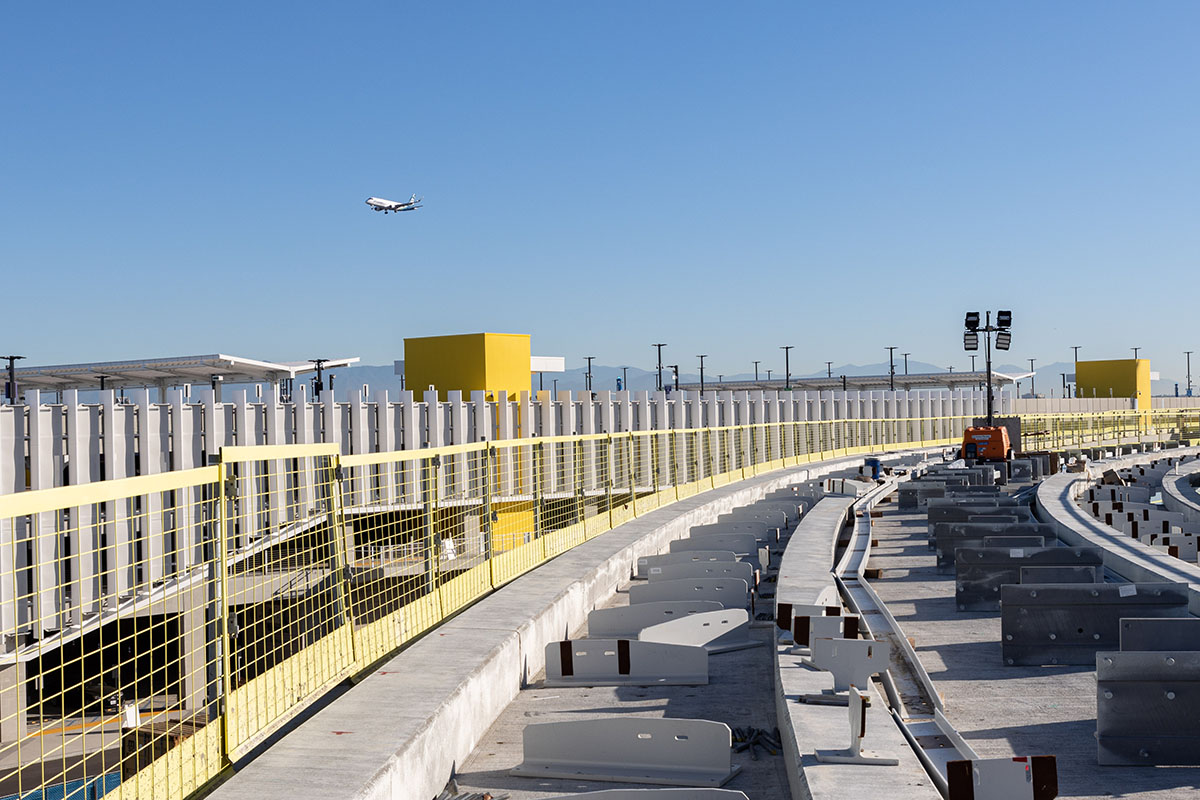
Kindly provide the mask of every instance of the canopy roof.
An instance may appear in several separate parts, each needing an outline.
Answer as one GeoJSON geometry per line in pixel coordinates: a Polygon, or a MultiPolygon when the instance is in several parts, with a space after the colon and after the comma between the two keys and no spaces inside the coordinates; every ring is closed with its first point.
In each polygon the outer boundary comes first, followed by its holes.
{"type": "MultiPolygon", "coordinates": [[[[273,362],[220,354],[44,366],[18,367],[15,372],[20,389],[79,390],[100,388],[102,377],[104,388],[171,386],[186,384],[208,384],[215,378],[226,383],[276,382],[316,370],[316,365],[308,361],[290,362],[273,362]]],[[[358,362],[360,357],[345,357],[325,360],[322,368],[327,370],[344,367],[358,362]]]]}
{"type": "MultiPolygon", "coordinates": [[[[909,374],[897,374],[893,377],[896,390],[947,388],[970,388],[978,386],[986,381],[986,371],[968,371],[909,374]]],[[[886,390],[891,386],[889,375],[842,376],[807,378],[793,377],[790,382],[792,390],[809,391],[840,391],[844,388],[849,391],[886,390]]],[[[785,389],[785,380],[773,378],[769,381],[705,381],[705,390],[752,390],[756,389],[779,391],[785,389]]],[[[993,371],[992,382],[996,387],[1025,378],[1028,374],[1012,376],[993,371]]],[[[700,389],[699,383],[681,383],[679,389],[693,391],[700,389]]]]}

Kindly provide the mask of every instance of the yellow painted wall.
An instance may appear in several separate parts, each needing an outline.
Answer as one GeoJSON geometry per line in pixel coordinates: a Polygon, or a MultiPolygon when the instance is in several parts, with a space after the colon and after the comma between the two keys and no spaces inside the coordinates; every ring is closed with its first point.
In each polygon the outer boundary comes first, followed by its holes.
{"type": "Polygon", "coordinates": [[[1076,363],[1076,376],[1077,396],[1083,398],[1134,397],[1136,401],[1135,407],[1140,410],[1150,408],[1151,398],[1150,363],[1149,359],[1117,359],[1119,360],[1080,361],[1076,363]]]}
{"type": "Polygon", "coordinates": [[[510,399],[517,399],[519,393],[530,388],[530,335],[481,333],[475,334],[405,338],[405,386],[419,398],[430,384],[436,387],[440,399],[446,400],[448,391],[460,390],[468,398],[470,391],[507,392],[510,399]]]}
{"type": "Polygon", "coordinates": [[[510,400],[519,399],[519,392],[531,390],[531,343],[529,335],[517,334],[491,334],[485,334],[485,383],[487,391],[497,393],[506,392],[510,400]]]}

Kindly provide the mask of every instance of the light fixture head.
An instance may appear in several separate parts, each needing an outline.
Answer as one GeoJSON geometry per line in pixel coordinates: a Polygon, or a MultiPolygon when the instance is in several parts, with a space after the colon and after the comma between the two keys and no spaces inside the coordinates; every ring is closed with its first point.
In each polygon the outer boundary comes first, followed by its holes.
{"type": "Polygon", "coordinates": [[[1006,330],[997,333],[996,340],[996,345],[997,349],[1006,351],[1010,349],[1011,341],[1011,333],[1006,330]]]}
{"type": "Polygon", "coordinates": [[[997,312],[997,326],[1003,328],[1011,327],[1012,321],[1012,311],[1001,310],[997,312]]]}
{"type": "Polygon", "coordinates": [[[964,349],[967,351],[976,351],[979,347],[979,338],[977,332],[968,330],[963,333],[964,349]]]}
{"type": "Polygon", "coordinates": [[[971,311],[966,313],[965,318],[965,326],[967,330],[974,331],[978,329],[980,322],[980,313],[976,311],[971,311]]]}

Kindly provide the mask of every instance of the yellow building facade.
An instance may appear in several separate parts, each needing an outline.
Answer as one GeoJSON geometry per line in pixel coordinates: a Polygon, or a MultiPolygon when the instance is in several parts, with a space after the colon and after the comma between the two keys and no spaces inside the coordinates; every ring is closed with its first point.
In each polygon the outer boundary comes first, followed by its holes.
{"type": "Polygon", "coordinates": [[[1150,361],[1146,359],[1120,359],[1116,360],[1082,361],[1076,362],[1076,396],[1082,398],[1131,397],[1135,399],[1135,408],[1141,410],[1149,409],[1151,405],[1151,378],[1150,361]]]}
{"type": "Polygon", "coordinates": [[[435,387],[441,400],[447,400],[447,392],[457,390],[469,397],[469,392],[483,390],[496,397],[506,394],[510,400],[518,399],[520,391],[530,391],[531,340],[528,334],[477,333],[454,335],[408,338],[404,339],[405,357],[404,369],[407,388],[418,395],[431,386],[435,387]]]}

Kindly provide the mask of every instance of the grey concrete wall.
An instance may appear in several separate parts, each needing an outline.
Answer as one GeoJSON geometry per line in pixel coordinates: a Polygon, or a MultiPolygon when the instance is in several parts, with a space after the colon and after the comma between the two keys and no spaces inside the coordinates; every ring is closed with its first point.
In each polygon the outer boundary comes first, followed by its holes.
{"type": "Polygon", "coordinates": [[[262,797],[301,795],[344,800],[427,800],[435,796],[530,677],[544,668],[544,646],[567,636],[585,622],[587,612],[605,603],[632,574],[638,557],[665,551],[671,540],[685,536],[691,526],[711,522],[732,508],[750,503],[777,488],[862,462],[860,457],[819,463],[772,473],[698,495],[649,513],[573,549],[501,589],[434,630],[382,666],[339,699],[303,722],[213,792],[214,800],[258,800],[262,797]]]}

